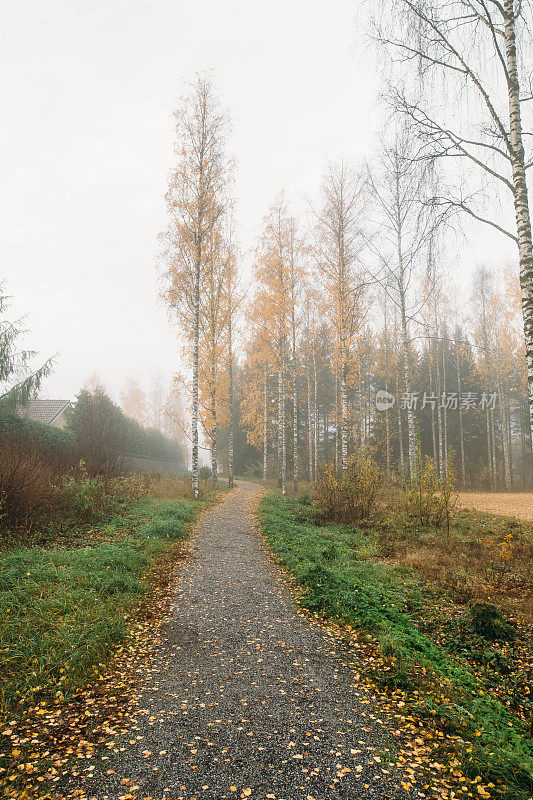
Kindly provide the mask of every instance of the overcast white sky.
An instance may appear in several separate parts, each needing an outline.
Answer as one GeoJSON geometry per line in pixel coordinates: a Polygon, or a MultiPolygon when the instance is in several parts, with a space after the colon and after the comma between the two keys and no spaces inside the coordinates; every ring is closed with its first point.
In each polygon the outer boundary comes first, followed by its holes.
{"type": "MultiPolygon", "coordinates": [[[[251,249],[262,217],[276,194],[283,187],[296,212],[303,207],[303,195],[315,195],[326,159],[343,154],[355,160],[369,155],[379,118],[375,106],[380,83],[371,59],[362,52],[355,0],[271,0],[263,4],[242,0],[205,0],[201,3],[166,0],[29,0],[4,5],[0,42],[0,69],[4,79],[0,123],[0,269],[15,300],[15,313],[27,315],[28,343],[44,356],[58,353],[57,368],[44,389],[47,396],[73,398],[86,378],[96,371],[115,398],[128,375],[148,384],[151,375],[160,371],[167,379],[178,366],[178,347],[163,306],[158,302],[155,266],[158,233],[165,227],[163,197],[167,173],[172,163],[172,111],[187,81],[199,70],[212,69],[218,90],[233,119],[232,149],[238,162],[238,216],[243,249],[251,249]]],[[[484,237],[463,256],[467,264],[492,254],[499,258],[515,254],[504,240],[489,245],[484,237]]]]}

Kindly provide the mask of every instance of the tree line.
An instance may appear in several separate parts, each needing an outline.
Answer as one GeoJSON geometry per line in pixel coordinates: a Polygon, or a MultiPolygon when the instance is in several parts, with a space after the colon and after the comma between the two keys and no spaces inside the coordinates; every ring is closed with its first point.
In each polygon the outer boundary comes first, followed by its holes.
{"type": "Polygon", "coordinates": [[[180,331],[188,373],[179,379],[191,402],[193,489],[198,490],[198,425],[201,420],[212,455],[213,478],[216,485],[220,439],[228,435],[228,477],[233,480],[236,432],[242,429],[265,481],[273,472],[284,492],[289,479],[296,489],[301,476],[313,481],[324,462],[332,462],[342,474],[352,454],[370,454],[388,471],[416,478],[422,455],[433,459],[443,480],[453,474],[461,486],[524,487],[532,485],[531,436],[533,425],[533,259],[526,173],[533,162],[527,151],[531,134],[523,124],[523,108],[530,101],[527,64],[530,6],[510,1],[503,4],[458,0],[417,5],[408,0],[385,4],[373,26],[374,37],[391,61],[395,75],[385,92],[394,116],[390,134],[382,143],[372,164],[357,167],[345,160],[327,165],[319,199],[305,225],[295,219],[281,194],[266,215],[254,255],[251,290],[244,294],[238,280],[239,255],[234,233],[232,189],[233,163],[227,152],[228,125],[208,76],[199,77],[176,114],[176,160],[167,195],[169,225],[162,237],[166,301],[180,331]],[[516,242],[518,268],[493,273],[481,264],[474,273],[469,307],[460,307],[458,290],[444,267],[452,233],[461,217],[472,218],[516,242]],[[489,211],[511,199],[514,229],[489,211]],[[452,116],[442,97],[446,91],[463,112],[452,116]],[[235,358],[235,333],[238,324],[240,353],[235,358]]]}

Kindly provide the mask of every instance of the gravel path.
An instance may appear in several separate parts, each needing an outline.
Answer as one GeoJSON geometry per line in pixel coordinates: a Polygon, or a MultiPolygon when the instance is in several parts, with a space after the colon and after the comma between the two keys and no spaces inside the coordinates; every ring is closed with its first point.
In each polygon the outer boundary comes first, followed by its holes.
{"type": "Polygon", "coordinates": [[[253,484],[242,483],[202,517],[190,541],[190,558],[179,570],[171,616],[163,627],[161,646],[147,676],[139,707],[143,709],[122,741],[116,736],[115,750],[105,750],[106,759],[83,784],[87,796],[101,800],[133,797],[176,800],[239,798],[289,800],[323,800],[331,798],[394,798],[407,796],[379,755],[391,740],[387,727],[354,682],[341,647],[332,636],[297,613],[286,588],[253,526],[252,510],[262,490],[253,484]]]}

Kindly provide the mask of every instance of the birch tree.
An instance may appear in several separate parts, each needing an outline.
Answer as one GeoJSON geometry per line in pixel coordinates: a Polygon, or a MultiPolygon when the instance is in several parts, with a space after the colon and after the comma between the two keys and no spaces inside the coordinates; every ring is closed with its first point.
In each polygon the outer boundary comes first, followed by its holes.
{"type": "Polygon", "coordinates": [[[462,366],[463,340],[460,324],[456,324],[455,330],[454,343],[458,392],[459,400],[458,412],[459,414],[459,429],[460,451],[461,479],[461,486],[464,490],[466,486],[465,446],[464,436],[463,411],[461,400],[462,390],[462,384],[461,380],[462,366]]]}
{"type": "Polygon", "coordinates": [[[198,497],[198,454],[200,313],[203,280],[206,273],[207,243],[227,206],[227,192],[231,171],[231,163],[224,151],[229,121],[221,111],[209,76],[198,76],[187,96],[183,98],[175,114],[176,130],[175,154],[177,162],[170,175],[166,201],[169,223],[163,238],[163,256],[166,268],[166,286],[164,294],[186,344],[185,353],[192,372],[191,440],[192,446],[192,487],[194,496],[198,497]]]}
{"type": "Polygon", "coordinates": [[[235,402],[234,393],[234,341],[235,319],[236,310],[241,299],[238,295],[238,278],[236,264],[236,254],[233,240],[231,235],[228,242],[226,280],[227,292],[227,333],[228,355],[228,406],[229,422],[228,445],[228,487],[232,488],[234,484],[234,406],[235,402]]]}
{"type": "Polygon", "coordinates": [[[288,347],[291,323],[290,314],[290,268],[291,222],[282,196],[274,204],[265,218],[258,246],[254,274],[257,285],[256,295],[254,299],[254,316],[271,355],[271,359],[277,374],[277,426],[278,482],[283,494],[286,494],[286,419],[285,415],[286,395],[286,379],[288,356],[288,347]]]}
{"type": "Polygon", "coordinates": [[[218,455],[219,433],[229,420],[229,373],[227,366],[228,335],[230,331],[229,276],[232,259],[222,226],[218,224],[211,233],[205,244],[205,272],[202,284],[202,298],[200,310],[199,363],[199,395],[202,423],[208,438],[211,452],[212,481],[214,488],[218,488],[218,455]]]}
{"type": "Polygon", "coordinates": [[[305,269],[304,265],[305,251],[303,242],[298,235],[296,219],[291,218],[288,223],[288,240],[287,267],[289,318],[291,347],[291,357],[290,361],[292,390],[292,402],[293,466],[293,492],[298,493],[299,473],[298,431],[299,427],[298,382],[298,369],[299,305],[302,288],[305,278],[305,269]]]}
{"type": "Polygon", "coordinates": [[[269,383],[269,372],[271,355],[270,348],[266,345],[264,336],[260,335],[255,328],[246,346],[247,356],[242,377],[243,389],[241,403],[241,419],[246,430],[247,442],[261,452],[263,484],[267,482],[268,451],[269,443],[272,437],[271,389],[269,383]]]}
{"type": "Polygon", "coordinates": [[[416,477],[417,449],[414,413],[410,398],[413,388],[413,368],[412,325],[425,304],[423,297],[413,297],[414,285],[426,263],[432,227],[432,218],[429,207],[424,204],[424,199],[427,194],[427,174],[422,165],[413,162],[405,155],[411,150],[411,139],[405,132],[401,132],[391,146],[384,146],[380,153],[380,167],[371,174],[369,180],[376,212],[377,237],[371,247],[378,258],[380,268],[375,277],[398,308],[403,360],[403,387],[406,398],[409,470],[412,478],[416,477]]]}
{"type": "Polygon", "coordinates": [[[498,231],[517,244],[520,269],[521,298],[527,361],[530,425],[533,432],[533,252],[531,222],[526,175],[533,163],[531,146],[533,131],[523,129],[524,105],[532,100],[531,66],[532,42],[532,5],[520,0],[391,0],[392,13],[386,26],[378,25],[378,38],[390,48],[396,67],[398,60],[417,65],[418,80],[408,79],[403,87],[397,83],[390,93],[391,103],[411,124],[420,137],[416,158],[453,163],[465,179],[449,183],[462,188],[465,182],[471,186],[472,175],[478,175],[477,189],[489,189],[492,195],[513,202],[515,226],[509,229],[499,215],[495,217],[479,201],[487,191],[450,191],[436,199],[443,204],[451,206],[498,231]],[[442,90],[447,90],[451,102],[442,103],[442,90]]]}
{"type": "Polygon", "coordinates": [[[316,345],[316,312],[317,294],[307,282],[305,288],[304,313],[304,338],[302,352],[305,363],[306,387],[306,409],[307,469],[309,482],[313,483],[316,479],[316,466],[317,460],[315,450],[316,437],[315,432],[316,415],[313,405],[313,398],[315,393],[312,387],[314,375],[313,366],[313,358],[316,345]]]}
{"type": "Polygon", "coordinates": [[[316,223],[314,252],[317,280],[320,287],[322,311],[330,321],[335,334],[339,382],[340,430],[340,472],[345,473],[348,463],[348,404],[347,393],[350,363],[353,353],[355,336],[361,325],[365,284],[360,264],[360,257],[365,241],[362,227],[365,183],[362,173],[357,173],[346,161],[328,165],[322,184],[322,204],[316,215],[316,223]]]}
{"type": "MultiPolygon", "coordinates": [[[[481,266],[476,269],[473,281],[472,304],[474,315],[474,335],[478,350],[478,359],[480,372],[483,377],[485,394],[490,397],[494,384],[493,368],[494,364],[493,343],[490,318],[493,293],[493,278],[486,267],[481,266]]],[[[495,491],[497,477],[496,472],[493,409],[488,403],[485,407],[486,438],[487,448],[487,463],[491,490],[495,491]]]]}

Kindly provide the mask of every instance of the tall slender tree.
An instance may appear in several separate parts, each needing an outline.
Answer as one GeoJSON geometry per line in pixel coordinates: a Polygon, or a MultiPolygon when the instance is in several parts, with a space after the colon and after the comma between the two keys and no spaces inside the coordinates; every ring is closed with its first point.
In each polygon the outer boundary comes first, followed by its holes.
{"type": "MultiPolygon", "coordinates": [[[[516,242],[520,268],[521,298],[527,362],[530,426],[533,432],[533,241],[526,172],[533,165],[532,130],[523,130],[524,104],[531,101],[531,76],[533,45],[533,6],[520,0],[426,0],[392,0],[386,4],[391,13],[381,15],[376,35],[392,52],[397,75],[389,96],[393,107],[406,118],[418,135],[420,146],[412,151],[415,158],[454,163],[455,170],[463,168],[469,192],[450,190],[435,197],[438,202],[451,206],[496,230],[516,242]],[[502,199],[509,198],[514,208],[515,229],[507,228],[500,215],[492,216],[478,201],[487,194],[477,190],[488,186],[502,199]],[[398,81],[398,60],[417,67],[417,80],[398,81]],[[442,89],[449,91],[451,103],[442,103],[442,89]],[[441,88],[439,92],[434,91],[437,79],[441,88]]],[[[449,181],[449,187],[464,187],[464,181],[449,181]]]]}
{"type": "Polygon", "coordinates": [[[286,491],[287,448],[286,443],[286,377],[288,361],[288,348],[291,325],[290,306],[290,258],[292,225],[282,195],[274,204],[265,218],[262,232],[258,246],[254,272],[257,288],[254,300],[253,316],[267,348],[270,352],[271,362],[277,374],[277,447],[278,483],[284,495],[286,491]]]}
{"type": "Polygon", "coordinates": [[[380,270],[375,276],[381,283],[391,300],[396,304],[399,314],[399,325],[403,358],[403,383],[406,403],[409,467],[411,478],[416,477],[417,459],[417,450],[414,409],[410,399],[413,389],[413,368],[412,325],[425,304],[425,300],[419,297],[413,298],[413,283],[425,267],[432,230],[432,216],[423,199],[427,196],[427,173],[423,166],[405,156],[412,148],[412,141],[406,131],[401,131],[391,146],[384,146],[381,151],[380,166],[370,177],[370,184],[378,215],[379,235],[373,245],[373,249],[379,260],[380,270]]]}
{"type": "Polygon", "coordinates": [[[231,163],[225,152],[228,122],[221,110],[210,77],[205,75],[197,77],[175,114],[176,128],[176,141],[175,150],[177,163],[170,176],[166,199],[169,223],[163,238],[167,281],[165,295],[172,313],[176,319],[186,343],[186,352],[192,372],[192,402],[191,425],[192,459],[192,485],[194,496],[198,496],[198,453],[200,316],[202,292],[202,283],[205,278],[208,255],[208,242],[227,207],[227,193],[231,170],[231,163]]]}
{"type": "Polygon", "coordinates": [[[336,357],[339,380],[340,432],[340,469],[343,474],[348,466],[348,382],[355,337],[360,327],[364,312],[363,303],[365,285],[360,264],[360,257],[365,241],[363,232],[364,176],[344,161],[329,164],[322,182],[322,204],[316,215],[316,223],[314,252],[318,282],[321,287],[321,298],[322,310],[330,322],[335,333],[336,357]]]}

